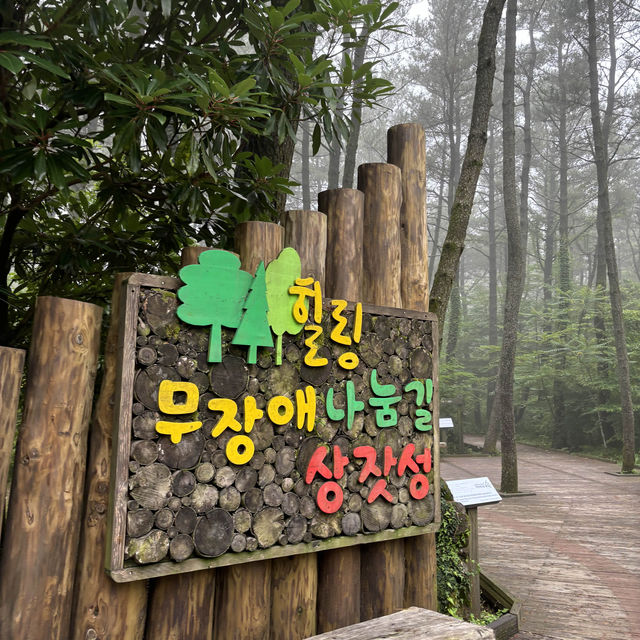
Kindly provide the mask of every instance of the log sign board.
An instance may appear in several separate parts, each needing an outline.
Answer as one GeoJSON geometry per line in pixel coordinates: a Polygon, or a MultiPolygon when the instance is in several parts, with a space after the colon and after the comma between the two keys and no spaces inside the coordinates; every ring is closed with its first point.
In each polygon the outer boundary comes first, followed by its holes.
{"type": "Polygon", "coordinates": [[[436,531],[439,520],[437,440],[437,339],[434,314],[323,300],[319,282],[301,275],[300,257],[289,247],[265,268],[261,263],[253,276],[241,270],[237,255],[217,250],[203,252],[198,263],[180,270],[181,280],[136,274],[128,279],[122,331],[118,411],[112,494],[108,568],[114,580],[125,581],[436,531]]]}

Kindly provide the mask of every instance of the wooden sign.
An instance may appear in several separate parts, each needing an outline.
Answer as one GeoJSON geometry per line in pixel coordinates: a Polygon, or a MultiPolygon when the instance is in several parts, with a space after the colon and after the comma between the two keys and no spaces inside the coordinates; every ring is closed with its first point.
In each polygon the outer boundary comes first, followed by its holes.
{"type": "Polygon", "coordinates": [[[473,507],[497,503],[501,501],[501,497],[494,487],[488,477],[480,477],[451,481],[447,481],[447,485],[452,493],[453,499],[466,507],[473,507]]]}
{"type": "Polygon", "coordinates": [[[202,253],[199,264],[182,268],[181,279],[135,274],[128,279],[121,329],[120,374],[107,568],[115,581],[133,580],[420,534],[437,530],[439,519],[437,332],[434,314],[375,307],[323,299],[318,283],[301,275],[296,251],[287,249],[265,269],[261,264],[253,276],[240,270],[236,256],[220,251],[202,253]]]}

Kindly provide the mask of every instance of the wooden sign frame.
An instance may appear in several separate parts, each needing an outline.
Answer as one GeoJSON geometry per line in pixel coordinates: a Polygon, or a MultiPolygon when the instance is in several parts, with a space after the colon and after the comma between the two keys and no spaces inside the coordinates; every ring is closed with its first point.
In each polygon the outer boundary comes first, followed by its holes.
{"type": "Polygon", "coordinates": [[[123,284],[124,303],[120,320],[120,336],[118,356],[118,374],[112,460],[111,487],[106,554],[106,569],[115,582],[124,582],[256,561],[420,535],[437,531],[441,522],[440,500],[439,441],[438,416],[439,400],[438,367],[438,328],[435,314],[391,308],[363,305],[363,313],[400,319],[421,320],[431,323],[433,396],[431,405],[432,423],[432,470],[429,475],[434,507],[433,520],[424,526],[404,526],[400,528],[319,539],[293,544],[276,544],[267,548],[240,552],[228,551],[216,558],[191,557],[179,563],[167,558],[154,564],[138,565],[130,561],[125,562],[125,550],[127,530],[127,506],[130,499],[129,490],[134,394],[134,381],[136,373],[136,343],[141,289],[146,288],[175,292],[183,283],[177,278],[144,274],[132,274],[123,284]]]}

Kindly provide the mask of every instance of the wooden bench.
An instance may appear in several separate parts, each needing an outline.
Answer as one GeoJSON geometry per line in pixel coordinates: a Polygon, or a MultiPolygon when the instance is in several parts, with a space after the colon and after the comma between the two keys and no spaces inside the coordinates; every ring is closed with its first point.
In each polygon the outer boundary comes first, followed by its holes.
{"type": "Polygon", "coordinates": [[[416,607],[412,607],[393,614],[363,622],[308,638],[305,640],[495,640],[494,630],[485,627],[464,622],[429,610],[416,607]]]}

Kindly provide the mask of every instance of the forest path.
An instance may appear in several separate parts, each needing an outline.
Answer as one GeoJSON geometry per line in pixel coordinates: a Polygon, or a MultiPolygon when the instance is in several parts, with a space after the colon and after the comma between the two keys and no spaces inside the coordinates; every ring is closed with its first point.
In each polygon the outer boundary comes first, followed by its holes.
{"type": "MultiPolygon", "coordinates": [[[[524,638],[536,638],[535,633],[553,640],[640,640],[640,479],[608,475],[620,469],[614,464],[518,444],[519,488],[521,492],[535,492],[535,495],[505,498],[501,503],[479,508],[479,534],[480,566],[494,580],[522,602],[520,627],[524,638]]],[[[441,475],[446,480],[488,476],[496,488],[500,487],[501,463],[498,456],[448,456],[441,459],[441,475]]],[[[481,444],[479,439],[465,437],[470,443],[481,444]]]]}

